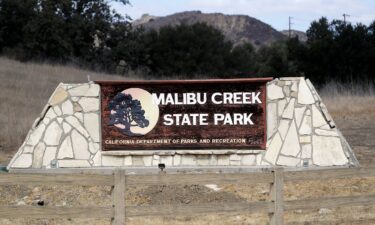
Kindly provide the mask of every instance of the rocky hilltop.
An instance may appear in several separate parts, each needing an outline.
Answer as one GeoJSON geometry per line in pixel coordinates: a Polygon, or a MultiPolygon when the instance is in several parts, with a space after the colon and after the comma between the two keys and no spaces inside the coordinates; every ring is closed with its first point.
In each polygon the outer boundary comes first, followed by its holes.
{"type": "Polygon", "coordinates": [[[284,39],[287,37],[276,30],[269,25],[257,19],[244,15],[225,15],[221,13],[203,13],[199,11],[189,11],[178,13],[163,17],[157,17],[146,14],[139,19],[134,21],[132,25],[138,26],[142,26],[146,29],[160,29],[161,27],[170,25],[173,26],[184,23],[190,25],[199,22],[203,22],[216,28],[222,31],[228,40],[230,40],[237,44],[248,42],[252,43],[257,48],[263,45],[267,45],[275,41],[284,39]]]}

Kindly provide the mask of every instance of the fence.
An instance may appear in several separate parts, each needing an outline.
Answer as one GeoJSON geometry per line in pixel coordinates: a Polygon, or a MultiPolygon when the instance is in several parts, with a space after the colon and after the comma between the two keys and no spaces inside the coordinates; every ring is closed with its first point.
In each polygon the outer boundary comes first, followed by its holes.
{"type": "Polygon", "coordinates": [[[315,199],[284,201],[283,196],[284,183],[307,180],[324,180],[357,177],[368,177],[375,176],[375,167],[368,168],[351,168],[287,171],[282,168],[276,168],[267,171],[248,173],[212,173],[190,174],[168,174],[134,175],[126,174],[126,170],[115,170],[109,174],[43,174],[9,173],[0,173],[0,185],[66,185],[99,186],[113,186],[113,207],[95,207],[27,206],[0,206],[0,218],[106,218],[111,219],[114,225],[125,225],[125,217],[146,216],[170,216],[212,213],[239,212],[253,213],[258,212],[267,212],[271,215],[270,224],[277,225],[283,224],[283,217],[284,211],[290,211],[299,209],[330,208],[345,206],[375,205],[375,195],[352,196],[315,199]],[[220,205],[216,203],[182,205],[148,206],[126,206],[124,201],[126,188],[134,186],[144,185],[217,184],[256,184],[259,183],[270,183],[270,201],[264,201],[245,203],[225,203],[220,205]]]}

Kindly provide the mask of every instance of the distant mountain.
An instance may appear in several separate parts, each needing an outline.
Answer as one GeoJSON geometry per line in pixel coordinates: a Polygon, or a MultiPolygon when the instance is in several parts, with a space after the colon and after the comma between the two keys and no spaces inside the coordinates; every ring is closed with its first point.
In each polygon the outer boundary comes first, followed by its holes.
{"type": "MultiPolygon", "coordinates": [[[[291,37],[295,37],[298,36],[299,40],[302,42],[306,42],[307,40],[307,36],[305,32],[296,30],[291,30],[291,37]]],[[[287,37],[289,37],[289,30],[281,30],[283,31],[279,31],[287,37]]]]}
{"type": "Polygon", "coordinates": [[[183,23],[190,25],[199,22],[203,22],[216,28],[223,32],[227,39],[237,44],[248,42],[252,43],[257,48],[263,45],[268,45],[275,41],[287,39],[284,35],[273,28],[269,25],[257,19],[244,15],[225,15],[221,13],[203,13],[199,11],[188,11],[186,12],[182,12],[163,17],[157,17],[146,14],[133,22],[133,26],[142,26],[146,29],[153,29],[157,30],[167,25],[175,26],[183,23]]]}

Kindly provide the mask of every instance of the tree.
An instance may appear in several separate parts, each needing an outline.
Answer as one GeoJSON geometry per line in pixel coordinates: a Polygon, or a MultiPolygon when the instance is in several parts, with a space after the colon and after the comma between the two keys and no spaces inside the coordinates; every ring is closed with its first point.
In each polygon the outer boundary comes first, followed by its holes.
{"type": "MultiPolygon", "coordinates": [[[[123,17],[111,9],[110,0],[0,0],[0,51],[5,50],[12,53],[16,49],[18,53],[16,57],[23,60],[44,60],[62,62],[76,62],[81,65],[99,65],[99,67],[106,66],[99,60],[105,58],[102,54],[106,53],[108,48],[106,45],[115,29],[119,28],[119,24],[123,25],[121,30],[124,35],[131,30],[130,24],[127,17],[123,17]]],[[[129,0],[112,0],[124,4],[129,4],[129,0]]]]}
{"type": "Polygon", "coordinates": [[[223,34],[215,28],[204,23],[197,23],[192,25],[183,24],[176,26],[161,27],[159,31],[151,31],[145,34],[143,40],[147,41],[145,45],[149,49],[150,61],[150,68],[152,72],[161,75],[165,75],[169,76],[174,75],[221,75],[227,72],[226,61],[232,48],[232,43],[226,40],[223,34]]]}
{"type": "Polygon", "coordinates": [[[110,120],[108,125],[117,127],[121,130],[123,134],[130,136],[135,136],[140,135],[131,132],[130,128],[137,126],[143,128],[149,126],[149,121],[144,117],[145,112],[142,108],[140,101],[132,98],[131,94],[125,94],[120,92],[108,103],[108,109],[111,111],[110,116],[110,120]]]}

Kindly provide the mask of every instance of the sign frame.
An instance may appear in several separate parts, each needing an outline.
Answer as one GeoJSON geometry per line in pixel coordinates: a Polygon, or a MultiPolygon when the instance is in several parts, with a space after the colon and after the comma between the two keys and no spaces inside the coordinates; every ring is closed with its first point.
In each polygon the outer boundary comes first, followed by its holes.
{"type": "Polygon", "coordinates": [[[100,110],[101,114],[100,119],[100,136],[102,148],[102,152],[109,152],[116,151],[114,152],[129,151],[157,151],[186,150],[190,151],[201,150],[201,151],[208,150],[206,151],[213,150],[266,150],[267,134],[267,87],[267,82],[274,80],[272,77],[263,77],[261,78],[250,78],[228,79],[216,79],[194,80],[122,80],[116,81],[102,80],[94,81],[101,86],[100,97],[100,110]],[[103,118],[105,111],[105,107],[103,104],[103,97],[104,99],[102,88],[104,86],[117,86],[128,85],[132,86],[143,85],[189,85],[200,84],[198,85],[211,84],[242,84],[244,83],[252,83],[250,84],[259,83],[261,86],[262,98],[261,107],[263,110],[262,121],[263,119],[263,142],[259,147],[255,148],[248,146],[239,146],[231,148],[227,146],[217,147],[203,147],[199,148],[183,147],[179,147],[171,146],[173,147],[147,148],[142,147],[136,148],[132,147],[127,149],[125,146],[121,147],[113,148],[109,148],[109,149],[105,147],[103,132],[104,122],[103,118]]]}

